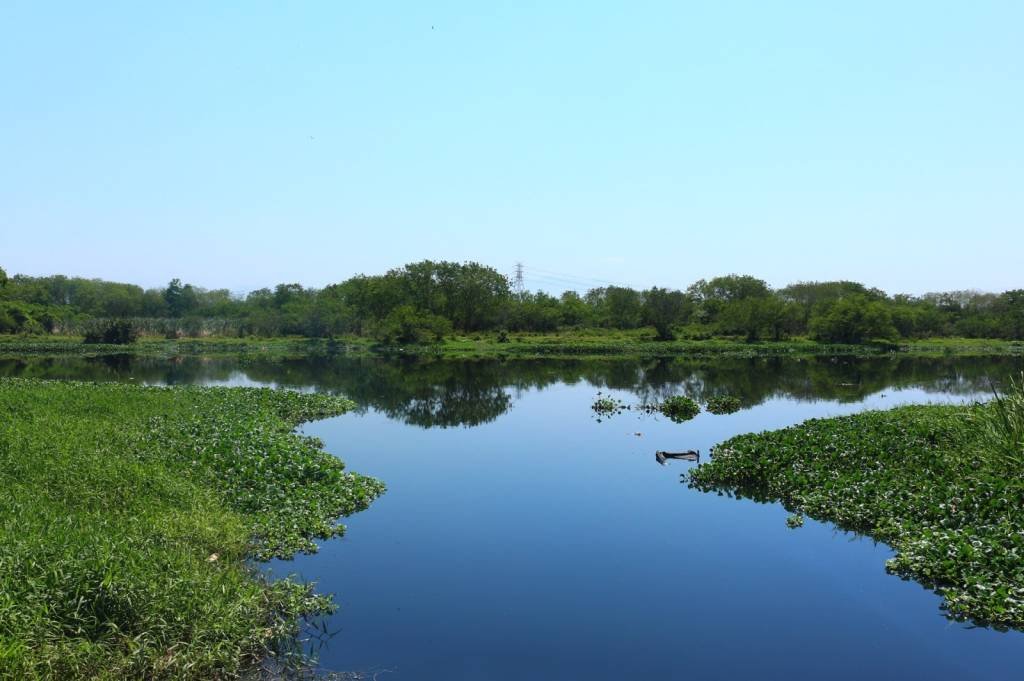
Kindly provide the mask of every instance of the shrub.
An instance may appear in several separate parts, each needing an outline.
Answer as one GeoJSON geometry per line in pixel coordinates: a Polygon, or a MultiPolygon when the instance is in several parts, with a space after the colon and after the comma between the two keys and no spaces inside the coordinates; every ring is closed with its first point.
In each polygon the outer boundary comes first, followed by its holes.
{"type": "Polygon", "coordinates": [[[810,321],[809,330],[812,337],[820,341],[857,344],[873,338],[892,339],[898,335],[893,323],[891,314],[883,303],[870,300],[864,296],[851,296],[839,300],[830,306],[823,306],[816,310],[810,321]]]}
{"type": "Polygon", "coordinates": [[[452,323],[444,317],[426,312],[421,312],[409,305],[403,305],[394,309],[376,326],[374,336],[380,341],[386,343],[419,343],[440,341],[444,336],[452,332],[452,323]]]}
{"type": "Polygon", "coordinates": [[[128,320],[111,320],[99,323],[86,330],[83,341],[87,344],[104,344],[123,345],[132,344],[138,339],[139,333],[137,328],[128,320]]]}

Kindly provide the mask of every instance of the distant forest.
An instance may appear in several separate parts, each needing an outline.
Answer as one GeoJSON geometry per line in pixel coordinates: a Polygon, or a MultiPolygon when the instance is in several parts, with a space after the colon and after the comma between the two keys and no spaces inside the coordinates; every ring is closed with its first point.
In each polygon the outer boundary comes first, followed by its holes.
{"type": "Polygon", "coordinates": [[[728,275],[695,282],[684,291],[656,287],[644,290],[610,286],[552,296],[543,292],[515,292],[508,277],[483,264],[422,261],[375,276],[360,275],[319,290],[287,283],[237,296],[225,289],[210,290],[173,280],[164,288],[144,289],[136,285],[58,275],[39,277],[0,274],[0,333],[51,334],[97,337],[97,330],[115,324],[141,334],[168,337],[300,335],[310,337],[364,335],[386,343],[433,342],[454,334],[485,332],[550,332],[567,329],[634,329],[649,326],[660,339],[734,337],[750,340],[780,340],[796,336],[843,343],[949,336],[1024,340],[1024,289],[995,293],[956,291],[917,296],[892,294],[851,281],[801,282],[774,290],[764,281],[748,275],[728,275]]]}

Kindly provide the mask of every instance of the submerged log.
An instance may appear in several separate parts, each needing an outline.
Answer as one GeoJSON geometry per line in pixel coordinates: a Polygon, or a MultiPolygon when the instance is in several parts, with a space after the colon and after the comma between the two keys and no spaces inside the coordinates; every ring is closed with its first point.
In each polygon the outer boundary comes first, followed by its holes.
{"type": "Polygon", "coordinates": [[[658,463],[664,465],[667,460],[670,459],[692,461],[696,462],[700,460],[700,454],[699,450],[689,450],[680,452],[656,451],[656,459],[658,463]]]}

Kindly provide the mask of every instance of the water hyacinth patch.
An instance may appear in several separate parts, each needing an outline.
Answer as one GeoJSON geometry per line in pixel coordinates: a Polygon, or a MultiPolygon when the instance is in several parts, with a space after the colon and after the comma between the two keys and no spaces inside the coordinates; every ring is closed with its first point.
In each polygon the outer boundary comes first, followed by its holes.
{"type": "Polygon", "coordinates": [[[235,678],[255,666],[264,656],[293,643],[302,616],[331,609],[330,599],[314,594],[309,586],[283,579],[269,584],[250,565],[248,560],[315,550],[314,540],[339,534],[338,516],[358,511],[384,490],[380,482],[349,472],[315,440],[292,433],[298,422],[344,412],[353,405],[341,398],[264,389],[181,387],[165,388],[0,378],[0,508],[0,678],[34,679],[121,678],[235,678]]]}
{"type": "Polygon", "coordinates": [[[700,412],[700,408],[697,402],[689,397],[681,396],[674,396],[668,398],[662,402],[658,409],[660,412],[674,422],[684,422],[692,419],[700,412]]]}
{"type": "Polygon", "coordinates": [[[1024,628],[1024,477],[1001,453],[993,450],[981,430],[972,425],[984,421],[994,404],[968,406],[915,406],[828,419],[813,419],[795,427],[732,438],[713,448],[711,461],[688,472],[689,486],[704,491],[716,491],[768,502],[782,502],[787,509],[871,536],[890,545],[897,553],[885,566],[893,573],[919,581],[943,596],[947,616],[1002,628],[1024,628]]]}
{"type": "Polygon", "coordinates": [[[677,423],[688,421],[695,417],[700,411],[698,403],[689,397],[681,396],[670,397],[659,403],[642,403],[631,406],[619,399],[604,395],[599,391],[591,407],[597,416],[597,421],[601,422],[602,418],[609,418],[627,411],[634,411],[642,416],[648,416],[660,414],[677,423]]]}
{"type": "Polygon", "coordinates": [[[718,415],[722,415],[734,413],[742,407],[741,402],[738,398],[731,396],[720,396],[709,398],[706,403],[706,410],[710,413],[718,415]]]}
{"type": "Polygon", "coordinates": [[[600,417],[608,418],[621,413],[631,408],[622,400],[609,396],[605,396],[599,391],[592,404],[591,408],[597,417],[598,422],[602,421],[600,417]]]}

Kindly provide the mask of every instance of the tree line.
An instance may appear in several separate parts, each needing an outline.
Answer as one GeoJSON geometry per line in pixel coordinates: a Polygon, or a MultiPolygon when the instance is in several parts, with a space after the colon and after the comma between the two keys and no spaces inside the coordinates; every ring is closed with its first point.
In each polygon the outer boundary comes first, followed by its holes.
{"type": "Polygon", "coordinates": [[[542,291],[515,293],[508,278],[490,267],[475,263],[421,261],[377,275],[359,275],[321,289],[286,283],[237,296],[225,289],[209,290],[173,279],[165,288],[144,289],[136,285],[58,275],[42,277],[0,274],[0,333],[97,335],[97,328],[115,322],[135,333],[167,336],[288,336],[327,337],[350,334],[371,337],[386,343],[432,342],[451,335],[484,332],[550,332],[565,329],[653,329],[659,339],[737,337],[750,341],[781,340],[796,336],[841,343],[951,336],[1024,340],[1024,289],[995,293],[956,291],[917,296],[893,294],[852,281],[800,282],[776,290],[754,276],[732,274],[695,282],[685,290],[654,287],[644,290],[615,286],[597,287],[584,292],[567,291],[556,297],[542,291]]]}

